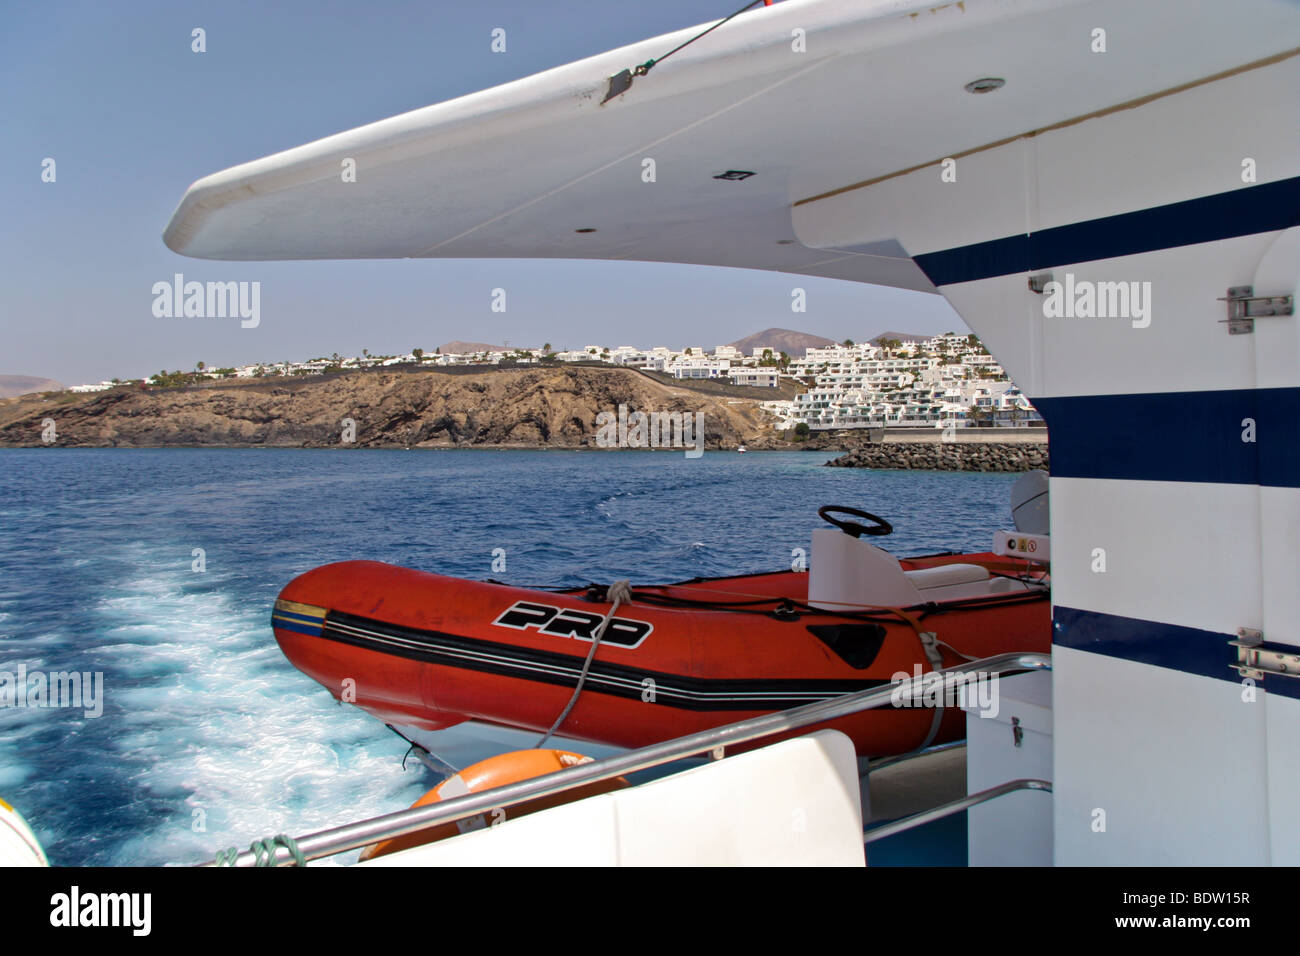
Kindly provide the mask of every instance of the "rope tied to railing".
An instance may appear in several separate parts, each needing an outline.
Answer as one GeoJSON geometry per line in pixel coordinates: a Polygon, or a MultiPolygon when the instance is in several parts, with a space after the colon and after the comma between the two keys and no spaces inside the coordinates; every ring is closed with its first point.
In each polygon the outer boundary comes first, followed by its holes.
{"type": "Polygon", "coordinates": [[[593,635],[592,644],[589,650],[573,693],[567,705],[545,735],[539,740],[534,749],[541,749],[558,730],[576,704],[583,689],[593,660],[600,643],[619,606],[632,601],[632,591],[629,579],[620,579],[610,584],[606,591],[606,599],[613,603],[593,635]]]}
{"type": "MultiPolygon", "coordinates": [[[[307,859],[295,839],[284,833],[250,843],[249,851],[255,856],[255,867],[270,867],[277,866],[276,856],[278,847],[283,846],[288,850],[293,858],[293,866],[306,867],[307,859]]],[[[219,867],[234,867],[240,853],[237,847],[231,847],[217,853],[215,857],[215,865],[219,867]]]]}

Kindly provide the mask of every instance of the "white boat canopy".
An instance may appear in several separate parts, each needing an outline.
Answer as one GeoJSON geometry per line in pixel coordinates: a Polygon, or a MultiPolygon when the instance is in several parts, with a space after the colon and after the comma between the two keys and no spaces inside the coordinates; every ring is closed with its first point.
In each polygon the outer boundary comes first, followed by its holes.
{"type": "Polygon", "coordinates": [[[822,223],[801,224],[797,213],[820,205],[814,197],[855,188],[1204,76],[1217,60],[1225,70],[1240,62],[1241,48],[1258,49],[1257,28],[1207,34],[1194,11],[1173,18],[1170,4],[1111,4],[1127,39],[1099,58],[1080,40],[1097,22],[1098,3],[1079,11],[1063,0],[1005,3],[976,0],[940,5],[893,0],[790,0],[747,12],[670,57],[606,102],[612,76],[667,52],[704,29],[694,27],[332,136],[205,177],[189,188],[164,234],[168,247],[191,257],[234,260],[445,257],[628,259],[756,268],[935,291],[886,221],[868,242],[827,240],[822,223]],[[971,95],[965,85],[988,76],[1008,79],[996,95],[971,95]],[[1190,45],[1212,47],[1196,58],[1161,54],[1190,45]],[[1053,97],[1041,97],[1039,78],[1056,77],[1053,97]],[[1058,77],[1077,69],[1080,83],[1061,85],[1058,77]]]}

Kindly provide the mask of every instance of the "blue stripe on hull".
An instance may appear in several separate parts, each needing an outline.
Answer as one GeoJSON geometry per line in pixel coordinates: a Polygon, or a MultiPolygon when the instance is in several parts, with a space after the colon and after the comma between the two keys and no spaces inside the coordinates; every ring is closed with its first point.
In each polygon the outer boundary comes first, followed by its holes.
{"type": "Polygon", "coordinates": [[[1291,488],[1300,487],[1300,388],[1277,388],[1042,398],[1032,400],[1049,425],[1052,475],[1056,477],[1253,484],[1291,488]],[[1242,441],[1244,418],[1255,421],[1255,442],[1242,441]]]}
{"type": "MultiPolygon", "coordinates": [[[[1242,680],[1230,665],[1236,660],[1236,649],[1228,644],[1234,635],[1132,618],[1058,605],[1053,610],[1053,637],[1055,645],[1237,683],[1242,680]]],[[[1300,679],[1269,675],[1257,685],[1270,694],[1300,699],[1300,679]]]]}
{"type": "Polygon", "coordinates": [[[916,256],[915,262],[937,287],[1005,275],[1032,272],[1066,264],[1095,261],[1285,229],[1300,223],[1300,176],[1147,209],[1048,229],[1031,235],[1021,234],[916,256]]]}
{"type": "Polygon", "coordinates": [[[276,615],[272,620],[273,628],[289,631],[311,636],[320,636],[322,629],[322,622],[310,623],[297,621],[276,615]]]}
{"type": "Polygon", "coordinates": [[[325,616],[324,612],[312,615],[278,609],[273,612],[273,617],[310,625],[314,625],[319,629],[323,624],[325,616]]]}

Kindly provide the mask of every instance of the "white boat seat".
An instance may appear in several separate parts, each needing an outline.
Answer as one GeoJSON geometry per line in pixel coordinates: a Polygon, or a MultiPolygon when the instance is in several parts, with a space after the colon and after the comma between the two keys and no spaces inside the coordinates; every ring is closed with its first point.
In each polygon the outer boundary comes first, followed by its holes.
{"type": "Polygon", "coordinates": [[[910,583],[919,590],[977,583],[989,580],[990,574],[987,569],[978,565],[966,563],[954,563],[929,568],[905,571],[903,573],[910,583]]]}
{"type": "Polygon", "coordinates": [[[972,598],[1027,589],[1029,585],[1011,578],[993,575],[982,565],[960,562],[906,572],[894,556],[860,538],[853,538],[833,528],[814,529],[809,586],[809,604],[831,611],[875,606],[904,607],[927,603],[972,598]]]}

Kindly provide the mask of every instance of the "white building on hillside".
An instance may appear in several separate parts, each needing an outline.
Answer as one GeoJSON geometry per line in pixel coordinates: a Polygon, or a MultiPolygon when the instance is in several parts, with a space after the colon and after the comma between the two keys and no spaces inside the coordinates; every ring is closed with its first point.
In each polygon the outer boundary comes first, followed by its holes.
{"type": "Polygon", "coordinates": [[[1042,420],[1006,376],[1000,365],[973,339],[953,333],[908,343],[894,350],[871,345],[840,345],[807,349],[804,357],[789,364],[788,375],[812,384],[787,407],[773,408],[778,419],[806,423],[811,429],[835,429],[882,425],[898,427],[940,427],[944,425],[1024,425],[1042,420]]]}
{"type": "Polygon", "coordinates": [[[733,367],[728,370],[728,376],[733,385],[776,388],[779,384],[780,372],[774,368],[753,368],[733,367]]]}

